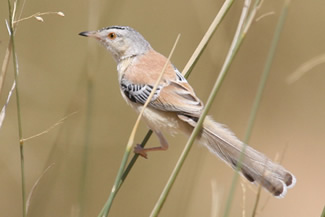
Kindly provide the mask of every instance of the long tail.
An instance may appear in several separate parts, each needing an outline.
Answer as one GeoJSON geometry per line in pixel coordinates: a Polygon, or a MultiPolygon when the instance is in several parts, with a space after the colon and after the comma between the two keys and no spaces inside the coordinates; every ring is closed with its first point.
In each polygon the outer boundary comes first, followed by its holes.
{"type": "MultiPolygon", "coordinates": [[[[261,153],[246,145],[246,147],[241,163],[240,173],[249,181],[259,184],[275,196],[281,198],[285,196],[287,189],[293,187],[295,184],[296,180],[293,174],[280,165],[273,162],[271,160],[261,153]]],[[[235,169],[237,167],[244,144],[239,139],[234,136],[232,132],[220,124],[214,121],[210,117],[206,117],[205,121],[204,121],[202,133],[199,139],[199,142],[207,147],[212,152],[218,156],[230,166],[235,169]]]]}

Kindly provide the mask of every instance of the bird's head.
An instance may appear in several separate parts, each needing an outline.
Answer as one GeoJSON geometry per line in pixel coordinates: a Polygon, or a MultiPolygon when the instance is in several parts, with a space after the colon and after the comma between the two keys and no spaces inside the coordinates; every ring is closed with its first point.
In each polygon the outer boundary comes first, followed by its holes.
{"type": "Polygon", "coordinates": [[[87,31],[79,33],[79,35],[89,37],[95,38],[111,52],[115,60],[119,62],[124,59],[127,58],[144,54],[151,49],[150,45],[139,32],[130,27],[124,26],[111,26],[95,31],[87,31]]]}

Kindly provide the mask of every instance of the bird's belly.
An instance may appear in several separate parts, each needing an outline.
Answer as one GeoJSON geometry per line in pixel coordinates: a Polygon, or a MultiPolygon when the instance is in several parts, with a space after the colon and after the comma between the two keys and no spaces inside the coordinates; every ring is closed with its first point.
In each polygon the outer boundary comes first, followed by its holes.
{"type": "MultiPolygon", "coordinates": [[[[144,111],[143,115],[143,119],[149,127],[153,130],[158,132],[161,131],[166,131],[170,133],[170,134],[174,134],[178,133],[181,129],[180,125],[182,125],[181,120],[177,117],[176,113],[172,112],[159,111],[159,110],[148,107],[144,111]]],[[[143,106],[138,106],[134,109],[138,112],[137,113],[141,112],[143,106]]]]}

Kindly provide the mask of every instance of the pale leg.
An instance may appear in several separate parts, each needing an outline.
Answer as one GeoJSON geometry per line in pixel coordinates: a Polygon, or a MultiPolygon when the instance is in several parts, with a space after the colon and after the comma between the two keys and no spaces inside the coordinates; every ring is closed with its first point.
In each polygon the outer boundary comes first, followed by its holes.
{"type": "Polygon", "coordinates": [[[147,152],[152,151],[160,151],[167,150],[168,148],[168,143],[167,141],[161,132],[157,131],[154,131],[158,138],[160,143],[160,146],[156,147],[148,148],[144,148],[139,145],[141,144],[137,144],[134,149],[134,153],[138,154],[145,158],[147,158],[147,152]]]}

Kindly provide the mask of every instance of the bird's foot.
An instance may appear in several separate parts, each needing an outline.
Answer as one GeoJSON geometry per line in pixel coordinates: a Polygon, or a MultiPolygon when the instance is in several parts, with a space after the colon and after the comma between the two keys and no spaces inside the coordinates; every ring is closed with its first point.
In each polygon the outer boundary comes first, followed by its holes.
{"type": "Polygon", "coordinates": [[[134,153],[135,153],[145,158],[146,159],[148,159],[147,154],[145,151],[145,149],[139,144],[137,144],[134,148],[134,153]]]}

